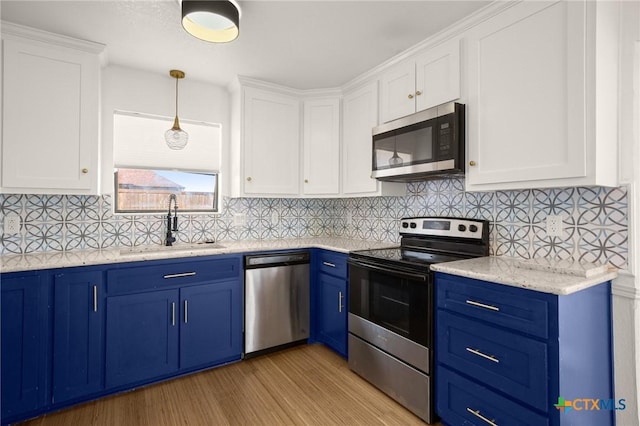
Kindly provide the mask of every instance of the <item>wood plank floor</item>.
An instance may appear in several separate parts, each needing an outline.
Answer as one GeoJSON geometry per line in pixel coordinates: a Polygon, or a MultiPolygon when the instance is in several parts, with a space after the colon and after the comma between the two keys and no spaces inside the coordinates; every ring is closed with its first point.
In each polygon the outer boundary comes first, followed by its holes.
{"type": "Polygon", "coordinates": [[[322,345],[314,344],[293,348],[207,371],[92,402],[38,418],[21,424],[32,426],[98,426],[125,425],[129,426],[190,425],[426,425],[421,420],[348,369],[346,361],[322,345]]]}

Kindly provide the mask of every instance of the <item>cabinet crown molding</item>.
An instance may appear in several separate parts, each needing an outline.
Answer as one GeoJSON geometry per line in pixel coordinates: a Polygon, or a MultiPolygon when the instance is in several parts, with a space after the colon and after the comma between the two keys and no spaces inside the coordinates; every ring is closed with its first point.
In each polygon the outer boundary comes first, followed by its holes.
{"type": "Polygon", "coordinates": [[[304,100],[304,98],[317,97],[341,96],[342,92],[341,88],[309,89],[297,89],[249,77],[238,75],[237,78],[237,85],[234,81],[229,85],[231,92],[239,86],[244,87],[250,87],[272,91],[281,93],[301,98],[304,100]]]}
{"type": "Polygon", "coordinates": [[[99,55],[102,65],[105,65],[107,61],[106,56],[106,45],[91,41],[78,39],[18,24],[2,20],[0,23],[1,32],[3,38],[10,38],[13,36],[60,46],[99,55]]]}

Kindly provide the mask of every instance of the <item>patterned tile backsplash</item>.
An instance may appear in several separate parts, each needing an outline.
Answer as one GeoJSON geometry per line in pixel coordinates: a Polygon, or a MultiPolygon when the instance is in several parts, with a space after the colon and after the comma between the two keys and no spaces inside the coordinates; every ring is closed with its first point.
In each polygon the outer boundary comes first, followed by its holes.
{"type": "MultiPolygon", "coordinates": [[[[586,187],[536,190],[481,192],[465,192],[463,179],[444,179],[407,184],[407,196],[334,199],[292,199],[224,198],[222,215],[181,215],[177,239],[182,242],[197,242],[209,239],[219,241],[230,240],[333,236],[399,242],[398,227],[400,218],[410,216],[444,216],[482,218],[490,221],[491,254],[524,258],[545,257],[565,259],[571,258],[598,263],[607,262],[618,268],[626,269],[628,253],[627,188],[586,187]],[[549,215],[560,215],[563,222],[562,237],[547,236],[545,218],[549,215]],[[237,212],[246,214],[246,224],[234,226],[234,216],[237,212]]],[[[0,217],[15,212],[21,219],[21,233],[14,235],[0,234],[0,254],[93,249],[162,243],[165,231],[165,217],[144,215],[117,216],[112,213],[111,196],[9,195],[0,195],[0,217]]]]}

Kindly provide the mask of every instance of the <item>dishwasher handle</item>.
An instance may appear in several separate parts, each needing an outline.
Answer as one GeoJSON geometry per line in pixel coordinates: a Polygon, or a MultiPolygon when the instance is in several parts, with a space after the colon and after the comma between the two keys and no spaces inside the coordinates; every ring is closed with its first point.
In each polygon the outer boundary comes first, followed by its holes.
{"type": "Polygon", "coordinates": [[[252,269],[281,266],[286,266],[300,264],[310,264],[310,255],[308,251],[301,251],[297,252],[288,252],[253,255],[245,255],[245,269],[252,269]]]}

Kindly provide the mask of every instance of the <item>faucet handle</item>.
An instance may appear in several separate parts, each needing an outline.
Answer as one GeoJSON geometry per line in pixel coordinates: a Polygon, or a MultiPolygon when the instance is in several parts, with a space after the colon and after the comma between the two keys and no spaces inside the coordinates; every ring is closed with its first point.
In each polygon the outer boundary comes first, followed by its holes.
{"type": "Polygon", "coordinates": [[[178,230],[178,217],[176,216],[173,217],[172,231],[177,232],[178,230]]]}

